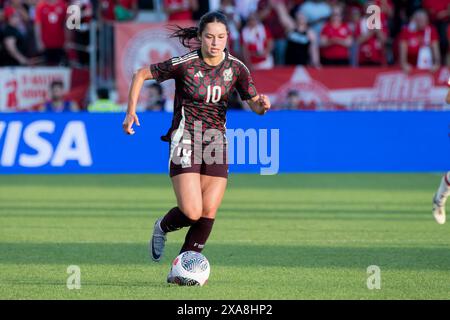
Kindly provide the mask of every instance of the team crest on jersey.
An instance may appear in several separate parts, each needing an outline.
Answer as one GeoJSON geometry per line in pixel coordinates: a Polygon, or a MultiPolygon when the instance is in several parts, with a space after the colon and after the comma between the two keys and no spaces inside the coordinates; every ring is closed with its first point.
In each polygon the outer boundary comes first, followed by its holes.
{"type": "Polygon", "coordinates": [[[233,70],[230,68],[226,69],[223,73],[223,77],[225,82],[227,82],[232,81],[233,75],[233,70]]]}

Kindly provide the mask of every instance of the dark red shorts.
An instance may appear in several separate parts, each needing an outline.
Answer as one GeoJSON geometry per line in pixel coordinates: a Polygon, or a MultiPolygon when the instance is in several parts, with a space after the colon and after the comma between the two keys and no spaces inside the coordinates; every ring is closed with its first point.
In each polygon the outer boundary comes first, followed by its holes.
{"type": "Polygon", "coordinates": [[[184,173],[197,173],[204,175],[227,178],[228,176],[228,169],[227,146],[226,144],[216,145],[205,145],[200,149],[194,149],[193,145],[180,143],[179,145],[174,145],[171,143],[169,150],[169,167],[170,177],[172,177],[184,173]]]}

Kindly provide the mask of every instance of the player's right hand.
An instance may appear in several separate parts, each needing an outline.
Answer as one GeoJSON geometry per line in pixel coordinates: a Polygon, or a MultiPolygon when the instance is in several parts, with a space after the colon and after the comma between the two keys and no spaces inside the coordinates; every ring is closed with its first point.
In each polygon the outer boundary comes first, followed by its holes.
{"type": "Polygon", "coordinates": [[[130,135],[134,135],[135,133],[135,132],[132,126],[135,122],[137,126],[140,126],[139,120],[136,114],[129,114],[127,113],[125,118],[123,122],[123,129],[126,134],[130,135]]]}

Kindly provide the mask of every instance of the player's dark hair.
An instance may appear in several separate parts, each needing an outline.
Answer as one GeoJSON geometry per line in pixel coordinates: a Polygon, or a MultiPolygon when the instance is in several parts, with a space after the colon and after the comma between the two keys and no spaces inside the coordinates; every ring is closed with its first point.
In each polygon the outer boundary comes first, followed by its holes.
{"type": "Polygon", "coordinates": [[[222,13],[218,11],[215,11],[204,14],[201,18],[197,27],[193,27],[183,28],[177,25],[173,26],[175,30],[170,37],[173,38],[178,38],[181,44],[185,47],[191,49],[195,47],[200,47],[200,43],[198,39],[204,30],[208,23],[217,22],[224,24],[226,28],[227,32],[229,32],[228,21],[226,16],[222,13]],[[191,44],[192,40],[194,40],[195,44],[191,44]]]}

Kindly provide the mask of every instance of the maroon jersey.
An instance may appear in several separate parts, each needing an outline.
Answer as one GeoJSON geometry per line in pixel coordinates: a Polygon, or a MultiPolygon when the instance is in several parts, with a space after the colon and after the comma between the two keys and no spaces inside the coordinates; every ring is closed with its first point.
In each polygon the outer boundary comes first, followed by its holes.
{"type": "Polygon", "coordinates": [[[195,50],[183,56],[173,58],[163,62],[151,65],[150,69],[153,77],[158,83],[170,79],[175,79],[175,87],[174,113],[171,127],[166,136],[161,137],[165,141],[169,141],[174,130],[187,130],[194,138],[194,122],[201,121],[202,132],[208,129],[216,129],[225,134],[226,114],[228,99],[236,88],[242,100],[248,100],[257,95],[256,89],[248,69],[241,61],[234,57],[225,50],[225,58],[218,66],[210,66],[202,60],[201,50],[195,50]]]}

